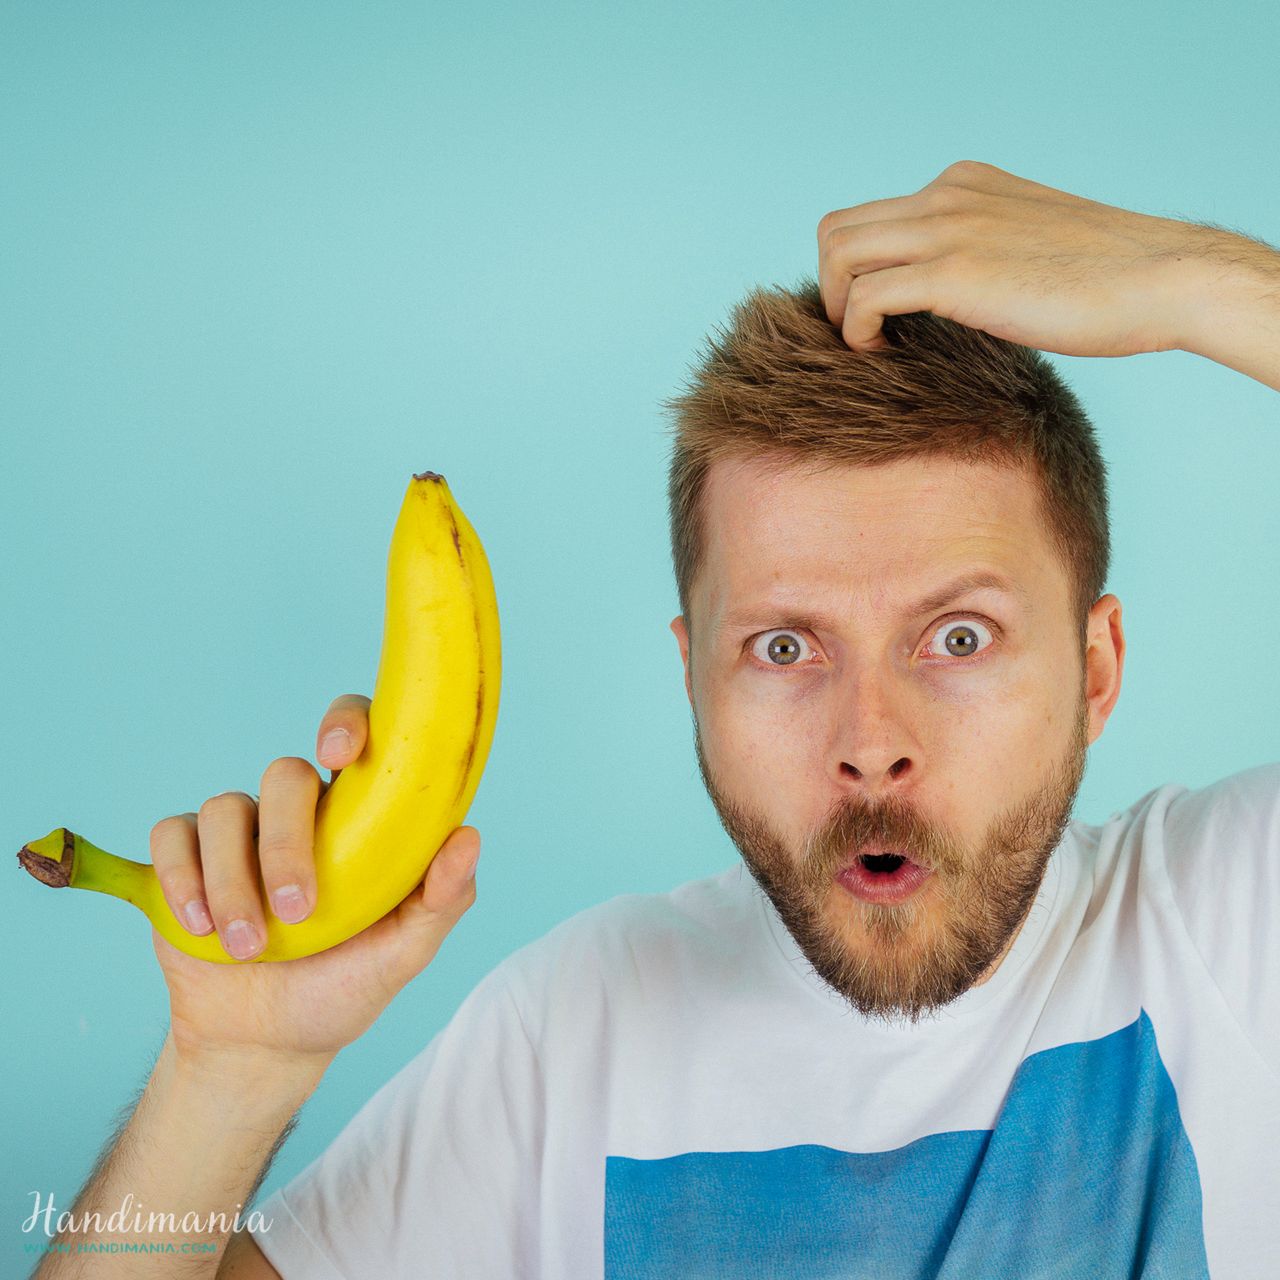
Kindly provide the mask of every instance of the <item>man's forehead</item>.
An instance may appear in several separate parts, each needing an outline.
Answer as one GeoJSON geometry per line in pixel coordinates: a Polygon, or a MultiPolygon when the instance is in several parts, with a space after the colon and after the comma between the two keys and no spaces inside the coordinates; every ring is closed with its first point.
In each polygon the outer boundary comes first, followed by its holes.
{"type": "Polygon", "coordinates": [[[915,459],[884,466],[829,466],[819,470],[735,460],[715,467],[708,478],[705,536],[706,598],[714,615],[741,604],[791,599],[814,606],[818,597],[834,598],[850,590],[896,602],[903,597],[937,595],[948,583],[1000,579],[1015,593],[1022,592],[1044,572],[1051,553],[1041,523],[1038,492],[1024,473],[949,459],[915,459]]]}
{"type": "Polygon", "coordinates": [[[1039,491],[1028,468],[967,460],[948,455],[923,455],[872,464],[840,462],[828,459],[800,459],[766,454],[755,456],[731,456],[719,459],[709,468],[704,484],[704,506],[717,521],[774,512],[779,502],[804,509],[821,509],[870,517],[885,510],[898,509],[903,498],[911,497],[916,505],[978,499],[984,496],[1015,497],[1029,510],[1035,507],[1039,491]]]}

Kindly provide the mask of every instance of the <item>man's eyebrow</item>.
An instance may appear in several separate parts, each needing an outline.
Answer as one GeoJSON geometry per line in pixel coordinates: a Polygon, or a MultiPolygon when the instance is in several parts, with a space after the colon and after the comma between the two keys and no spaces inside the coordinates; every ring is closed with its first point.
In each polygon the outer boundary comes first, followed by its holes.
{"type": "MultiPolygon", "coordinates": [[[[978,570],[960,576],[916,602],[905,611],[906,617],[934,611],[970,593],[984,589],[997,590],[1027,604],[1027,594],[1021,586],[998,573],[978,570]]],[[[785,603],[766,602],[735,609],[722,620],[722,629],[751,626],[784,619],[787,624],[812,629],[834,629],[839,624],[828,616],[807,610],[795,611],[785,603]]]]}

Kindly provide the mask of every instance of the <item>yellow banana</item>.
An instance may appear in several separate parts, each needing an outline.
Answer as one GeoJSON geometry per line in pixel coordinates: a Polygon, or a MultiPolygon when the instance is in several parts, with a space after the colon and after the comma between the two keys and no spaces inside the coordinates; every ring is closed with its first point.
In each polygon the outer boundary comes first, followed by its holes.
{"type": "MultiPolygon", "coordinates": [[[[448,835],[462,823],[477,789],[496,726],[501,669],[497,600],[485,550],[441,475],[429,471],[412,477],[394,528],[389,551],[382,649],[368,716],[368,738],[360,757],[342,769],[318,800],[315,819],[316,906],[311,916],[295,925],[279,922],[263,897],[267,942],[254,961],[293,959],[333,947],[380,919],[412,891],[448,835]]],[[[200,938],[187,932],[167,904],[152,865],[117,857],[62,827],[25,846],[18,856],[23,866],[42,883],[95,890],[126,900],[144,912],[158,932],[181,951],[205,960],[235,964],[213,932],[200,938]]]]}

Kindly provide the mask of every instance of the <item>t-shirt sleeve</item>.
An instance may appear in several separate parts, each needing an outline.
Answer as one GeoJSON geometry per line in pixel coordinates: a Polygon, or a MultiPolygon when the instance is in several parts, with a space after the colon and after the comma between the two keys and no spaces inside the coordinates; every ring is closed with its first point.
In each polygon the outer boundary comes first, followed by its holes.
{"type": "Polygon", "coordinates": [[[527,1260],[536,1256],[538,1172],[543,1131],[543,1092],[538,1061],[506,979],[506,961],[477,985],[434,1039],[370,1098],[318,1159],[257,1206],[264,1227],[253,1231],[254,1240],[284,1280],[357,1280],[362,1277],[466,1276],[470,1280],[509,1280],[529,1274],[527,1260]]]}
{"type": "Polygon", "coordinates": [[[1280,763],[1254,767],[1195,790],[1184,791],[1171,801],[1165,819],[1165,861],[1173,895],[1191,939],[1230,1009],[1264,1060],[1280,1075],[1280,767],[1280,763]]]}

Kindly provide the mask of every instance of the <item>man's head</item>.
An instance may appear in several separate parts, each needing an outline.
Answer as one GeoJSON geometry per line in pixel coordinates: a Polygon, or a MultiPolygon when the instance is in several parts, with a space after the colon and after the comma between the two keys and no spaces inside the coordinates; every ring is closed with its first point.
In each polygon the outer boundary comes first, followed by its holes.
{"type": "Polygon", "coordinates": [[[1109,560],[1105,469],[1080,406],[1042,355],[926,314],[886,319],[887,352],[854,354],[825,317],[816,283],[749,296],[685,394],[669,402],[677,417],[670,483],[673,555],[682,612],[671,624],[681,648],[702,776],[725,829],[815,970],[865,1015],[917,1018],[989,977],[1016,937],[1070,816],[1087,755],[1118,696],[1124,646],[1118,599],[1100,595],[1109,560]],[[900,851],[932,873],[909,898],[892,904],[865,902],[834,879],[860,848],[900,851]],[[958,579],[982,574],[1006,583],[944,593],[958,579]]]}

